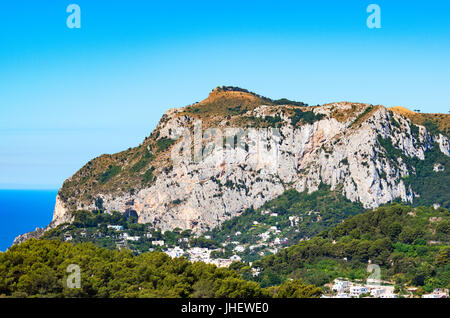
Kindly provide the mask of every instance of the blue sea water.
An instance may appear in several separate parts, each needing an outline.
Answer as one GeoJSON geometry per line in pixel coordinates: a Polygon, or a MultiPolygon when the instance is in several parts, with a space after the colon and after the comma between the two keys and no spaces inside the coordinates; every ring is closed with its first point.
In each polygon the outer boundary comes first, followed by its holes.
{"type": "Polygon", "coordinates": [[[38,227],[46,227],[51,221],[57,193],[57,190],[0,190],[0,251],[5,251],[12,243],[15,237],[21,234],[34,230],[38,227]]]}

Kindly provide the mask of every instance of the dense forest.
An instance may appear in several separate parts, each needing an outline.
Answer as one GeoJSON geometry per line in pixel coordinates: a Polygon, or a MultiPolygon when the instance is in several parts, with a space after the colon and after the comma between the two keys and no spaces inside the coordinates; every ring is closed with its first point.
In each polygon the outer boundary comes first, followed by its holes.
{"type": "Polygon", "coordinates": [[[415,208],[394,203],[350,218],[331,230],[324,231],[310,240],[301,242],[274,255],[268,256],[254,263],[253,267],[261,269],[261,274],[254,279],[264,286],[277,285],[288,278],[299,279],[320,287],[338,277],[344,277],[352,279],[365,279],[369,275],[366,271],[368,263],[376,264],[381,267],[381,279],[394,281],[399,289],[407,286],[419,286],[424,290],[429,291],[435,288],[450,288],[450,212],[442,207],[437,209],[421,207],[415,208]]]}
{"type": "Polygon", "coordinates": [[[12,247],[6,252],[0,254],[0,297],[155,297],[184,298],[191,297],[248,298],[271,297],[318,297],[321,293],[320,289],[297,281],[290,281],[284,284],[267,289],[261,288],[258,283],[244,280],[232,269],[221,268],[200,262],[192,263],[183,258],[172,259],[165,254],[159,252],[145,253],[135,257],[129,250],[118,251],[99,248],[89,243],[72,244],[53,240],[41,240],[31,239],[24,243],[12,247]],[[81,288],[69,288],[67,281],[71,272],[67,270],[72,263],[80,267],[81,288]]]}

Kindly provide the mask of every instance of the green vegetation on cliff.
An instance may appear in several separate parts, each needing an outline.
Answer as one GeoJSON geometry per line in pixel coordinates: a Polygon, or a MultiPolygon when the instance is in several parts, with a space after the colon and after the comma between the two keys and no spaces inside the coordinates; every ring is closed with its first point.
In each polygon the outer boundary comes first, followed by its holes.
{"type": "Polygon", "coordinates": [[[300,121],[302,123],[311,124],[322,119],[322,118],[326,116],[322,114],[316,114],[312,111],[306,111],[299,109],[293,109],[294,114],[290,117],[292,126],[296,126],[300,121]]]}
{"type": "Polygon", "coordinates": [[[414,206],[424,205],[428,206],[436,203],[447,209],[450,209],[450,157],[446,156],[440,149],[437,143],[433,144],[431,148],[425,152],[425,157],[423,161],[416,157],[408,157],[400,150],[393,145],[391,138],[383,138],[378,135],[378,143],[384,148],[386,157],[397,167],[399,157],[407,166],[410,173],[404,180],[406,188],[411,188],[417,194],[414,198],[414,206]]]}
{"type": "Polygon", "coordinates": [[[95,212],[85,211],[77,211],[73,213],[74,221],[70,224],[62,224],[44,234],[43,238],[65,241],[69,238],[73,243],[92,242],[97,246],[112,249],[119,247],[127,247],[137,254],[146,252],[151,248],[162,250],[157,246],[152,246],[152,240],[163,240],[166,247],[179,246],[184,249],[191,247],[199,247],[213,249],[223,248],[222,252],[213,251],[211,256],[219,258],[228,258],[234,255],[238,255],[246,262],[257,260],[262,256],[272,254],[278,249],[287,247],[297,243],[301,240],[310,238],[325,230],[331,229],[350,216],[356,215],[364,211],[361,203],[348,200],[341,194],[339,188],[331,191],[329,186],[321,184],[318,190],[308,195],[307,191],[300,193],[293,189],[288,190],[280,196],[268,202],[258,209],[249,208],[239,216],[235,217],[201,236],[197,237],[188,231],[177,230],[162,232],[150,224],[138,224],[135,216],[118,212],[108,213],[103,213],[101,208],[95,212]],[[129,235],[139,237],[137,241],[128,241],[123,239],[123,231],[129,235]],[[108,225],[116,225],[124,227],[122,231],[116,231],[108,225]],[[235,251],[236,244],[244,246],[243,250],[235,251]]]}
{"type": "MultiPolygon", "coordinates": [[[[321,184],[318,190],[308,195],[307,191],[300,193],[294,189],[288,190],[278,197],[266,203],[258,209],[249,208],[244,213],[225,222],[208,233],[218,245],[231,240],[247,246],[246,250],[242,253],[237,253],[246,261],[253,261],[260,258],[261,252],[267,254],[271,248],[270,244],[277,238],[282,240],[281,247],[285,247],[295,244],[301,240],[310,238],[325,230],[333,228],[348,217],[361,213],[365,210],[360,202],[352,202],[344,197],[338,189],[331,191],[329,186],[321,184]],[[267,240],[261,239],[267,234],[267,240]],[[279,232],[273,230],[274,226],[279,232]]],[[[234,253],[230,249],[231,245],[225,248],[228,257],[234,253]]]]}
{"type": "Polygon", "coordinates": [[[323,232],[310,240],[301,242],[274,255],[268,256],[254,263],[252,267],[259,268],[261,272],[256,279],[263,287],[278,284],[289,278],[300,279],[308,283],[320,286],[329,282],[338,277],[344,277],[352,279],[365,279],[369,274],[365,271],[369,262],[381,266],[381,278],[385,280],[393,280],[399,286],[407,285],[420,286],[425,290],[430,291],[434,288],[450,288],[450,214],[448,210],[441,208],[437,209],[421,207],[415,208],[398,204],[393,204],[349,218],[333,229],[323,232]]]}
{"type": "Polygon", "coordinates": [[[115,251],[98,248],[88,243],[74,245],[57,241],[39,240],[32,239],[0,254],[0,296],[27,297],[155,297],[186,298],[191,297],[250,298],[283,296],[284,297],[316,297],[320,295],[320,289],[297,282],[284,285],[269,289],[262,289],[258,283],[244,280],[234,271],[199,262],[191,263],[183,258],[172,259],[168,256],[160,252],[148,253],[135,256],[127,250],[115,251]],[[71,263],[80,266],[81,288],[68,288],[67,281],[71,272],[66,271],[71,263]]]}

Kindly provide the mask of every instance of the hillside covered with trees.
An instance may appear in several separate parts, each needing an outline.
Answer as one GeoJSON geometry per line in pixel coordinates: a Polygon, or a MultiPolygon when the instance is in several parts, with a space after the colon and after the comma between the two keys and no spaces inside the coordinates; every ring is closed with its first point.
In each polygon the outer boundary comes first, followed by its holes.
{"type": "MultiPolygon", "coordinates": [[[[221,268],[201,262],[190,262],[184,258],[171,258],[162,252],[148,252],[137,255],[128,249],[116,250],[97,247],[91,243],[66,243],[56,239],[29,240],[0,254],[0,296],[7,297],[217,297],[223,298],[286,297],[318,297],[323,292],[317,286],[323,286],[339,277],[355,280],[365,280],[369,274],[366,270],[369,263],[379,265],[381,269],[381,280],[395,282],[397,292],[414,285],[424,291],[430,291],[435,288],[450,288],[450,212],[443,208],[412,207],[395,203],[350,217],[338,225],[323,231],[309,240],[304,240],[273,255],[267,256],[250,264],[234,262],[229,268],[221,268]],[[66,270],[70,264],[77,264],[81,270],[81,289],[68,288],[66,282],[69,274],[66,270]]],[[[289,195],[285,195],[283,200],[268,204],[265,208],[272,204],[281,212],[282,202],[289,202],[289,195]]],[[[81,214],[77,219],[82,220],[81,214]]]]}
{"type": "MultiPolygon", "coordinates": [[[[365,212],[361,203],[348,200],[340,193],[340,189],[330,190],[329,186],[321,184],[318,190],[312,193],[305,191],[300,193],[294,189],[288,190],[278,197],[266,203],[256,210],[252,208],[246,209],[243,214],[226,221],[206,234],[219,246],[229,241],[235,241],[247,247],[243,253],[238,253],[245,261],[253,261],[260,258],[261,252],[266,253],[270,250],[270,242],[278,239],[282,240],[282,247],[290,246],[297,243],[301,240],[310,238],[325,230],[331,229],[347,218],[365,212]],[[268,235],[266,241],[261,238],[265,233],[268,235]],[[273,227],[277,228],[276,234],[271,231],[273,227]]],[[[228,254],[234,253],[232,245],[228,245],[224,248],[228,254]]]]}
{"type": "Polygon", "coordinates": [[[366,279],[369,274],[366,269],[369,262],[381,266],[381,279],[394,281],[399,289],[409,286],[419,286],[424,290],[429,291],[435,288],[450,288],[450,212],[442,207],[437,209],[421,207],[415,208],[398,204],[392,204],[349,218],[335,228],[323,232],[310,240],[301,242],[274,255],[268,256],[253,264],[253,268],[257,268],[262,272],[254,279],[264,286],[277,285],[288,279],[300,279],[320,287],[338,277],[343,277],[351,279],[366,279]]]}
{"type": "Polygon", "coordinates": [[[53,240],[38,240],[32,239],[24,243],[12,247],[6,252],[0,254],[0,297],[132,297],[171,298],[209,297],[228,298],[295,297],[318,297],[321,293],[320,289],[295,281],[268,289],[261,288],[258,283],[242,279],[235,271],[199,262],[192,263],[183,258],[172,259],[165,254],[159,252],[145,253],[135,257],[129,250],[118,251],[99,248],[89,243],[71,244],[53,240]],[[71,264],[79,265],[81,274],[81,289],[67,287],[67,280],[70,274],[66,271],[71,264]]]}

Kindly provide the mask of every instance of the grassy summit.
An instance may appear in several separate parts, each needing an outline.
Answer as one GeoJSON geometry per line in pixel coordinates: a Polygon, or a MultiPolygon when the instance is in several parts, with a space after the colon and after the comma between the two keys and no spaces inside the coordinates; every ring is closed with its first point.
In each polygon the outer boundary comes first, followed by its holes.
{"type": "Polygon", "coordinates": [[[436,114],[423,113],[415,112],[403,107],[398,106],[396,107],[392,107],[389,109],[408,118],[415,124],[424,126],[430,131],[434,133],[438,133],[439,132],[445,135],[450,136],[450,114],[434,113],[436,114]]]}
{"type": "MultiPolygon", "coordinates": [[[[95,200],[98,193],[107,194],[117,194],[134,193],[143,188],[150,186],[157,175],[169,172],[172,168],[170,156],[171,147],[177,141],[164,137],[160,137],[160,132],[157,127],[139,146],[131,148],[116,154],[105,154],[90,161],[70,178],[64,182],[59,194],[64,203],[72,210],[84,208],[95,200]]],[[[273,100],[237,87],[223,86],[213,90],[206,99],[200,102],[186,107],[175,113],[172,117],[188,116],[193,119],[201,119],[203,123],[203,129],[216,126],[225,119],[229,119],[229,125],[234,127],[263,126],[270,126],[277,122],[276,118],[257,119],[251,116],[246,116],[245,113],[252,110],[261,105],[277,106],[286,104],[292,107],[306,107],[307,105],[301,102],[292,101],[287,99],[273,100]]],[[[165,114],[161,119],[159,125],[164,124],[169,118],[165,114]]],[[[298,111],[288,110],[292,115],[301,116],[298,111]]],[[[309,112],[305,112],[310,121],[315,118],[309,112]]]]}

